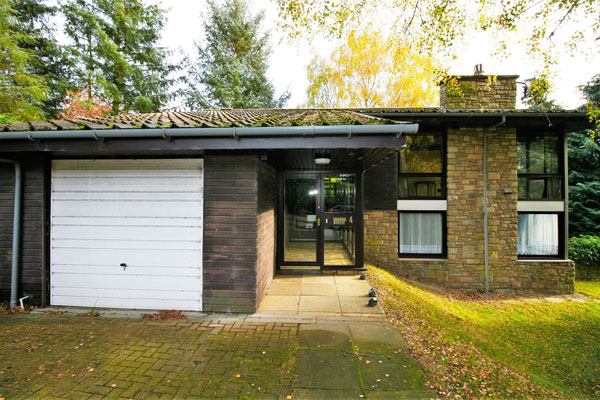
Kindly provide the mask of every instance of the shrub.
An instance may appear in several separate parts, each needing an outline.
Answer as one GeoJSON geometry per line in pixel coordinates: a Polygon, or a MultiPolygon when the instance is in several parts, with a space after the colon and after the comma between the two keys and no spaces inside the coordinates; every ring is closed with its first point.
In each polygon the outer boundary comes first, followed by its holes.
{"type": "Polygon", "coordinates": [[[596,236],[581,236],[579,237],[574,237],[569,239],[569,256],[576,264],[577,278],[585,280],[588,279],[600,279],[600,237],[596,236]]]}

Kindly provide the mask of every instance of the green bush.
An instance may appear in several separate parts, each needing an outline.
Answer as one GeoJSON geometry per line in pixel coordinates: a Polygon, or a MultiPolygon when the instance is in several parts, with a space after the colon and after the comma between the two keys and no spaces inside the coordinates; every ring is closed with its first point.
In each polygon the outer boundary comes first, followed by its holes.
{"type": "Polygon", "coordinates": [[[578,279],[600,279],[600,237],[596,236],[582,236],[578,237],[569,238],[569,256],[576,264],[576,274],[578,279]]]}

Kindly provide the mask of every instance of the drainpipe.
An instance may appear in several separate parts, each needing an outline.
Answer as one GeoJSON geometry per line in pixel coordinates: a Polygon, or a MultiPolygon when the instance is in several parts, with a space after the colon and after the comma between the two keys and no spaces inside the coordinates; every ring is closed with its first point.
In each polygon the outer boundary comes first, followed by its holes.
{"type": "Polygon", "coordinates": [[[14,202],[13,230],[12,247],[11,283],[10,308],[15,308],[17,304],[18,276],[18,268],[20,256],[21,238],[21,219],[22,197],[22,191],[23,181],[21,163],[18,161],[6,159],[0,159],[0,162],[14,164],[15,168],[15,179],[14,202]]]}
{"type": "Polygon", "coordinates": [[[502,113],[501,121],[487,128],[483,128],[483,207],[484,229],[484,271],[485,289],[485,293],[489,295],[489,251],[488,246],[489,242],[488,233],[488,223],[487,190],[487,130],[496,128],[505,124],[506,120],[506,116],[502,113]]]}

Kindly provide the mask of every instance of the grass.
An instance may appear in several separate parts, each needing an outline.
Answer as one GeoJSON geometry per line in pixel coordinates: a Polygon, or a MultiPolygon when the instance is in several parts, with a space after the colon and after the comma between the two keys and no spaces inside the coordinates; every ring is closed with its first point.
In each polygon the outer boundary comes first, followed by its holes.
{"type": "Polygon", "coordinates": [[[600,281],[577,281],[575,284],[575,290],[580,293],[584,294],[588,296],[596,299],[600,299],[600,281]]]}
{"type": "MultiPolygon", "coordinates": [[[[446,397],[535,398],[600,398],[600,302],[591,301],[580,303],[567,300],[556,303],[537,298],[511,298],[489,297],[484,300],[473,300],[453,297],[446,293],[423,289],[401,280],[378,268],[370,268],[368,274],[370,283],[376,287],[381,302],[389,317],[403,332],[415,356],[424,368],[427,375],[429,388],[446,397]]],[[[592,296],[600,294],[600,281],[589,285],[579,283],[577,288],[592,296]]]]}

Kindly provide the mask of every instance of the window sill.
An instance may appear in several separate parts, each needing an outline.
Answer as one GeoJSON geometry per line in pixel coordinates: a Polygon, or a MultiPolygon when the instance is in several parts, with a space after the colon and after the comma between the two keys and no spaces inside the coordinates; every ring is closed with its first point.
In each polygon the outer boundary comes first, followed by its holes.
{"type": "Polygon", "coordinates": [[[437,262],[443,261],[444,262],[448,261],[448,257],[438,257],[440,258],[432,257],[422,257],[414,256],[416,257],[399,256],[397,261],[402,261],[406,262],[413,261],[437,262]]]}
{"type": "Polygon", "coordinates": [[[547,263],[545,262],[550,263],[562,262],[564,263],[571,262],[573,261],[569,259],[559,258],[517,258],[518,263],[519,262],[523,262],[528,263],[526,262],[547,263]]]}

